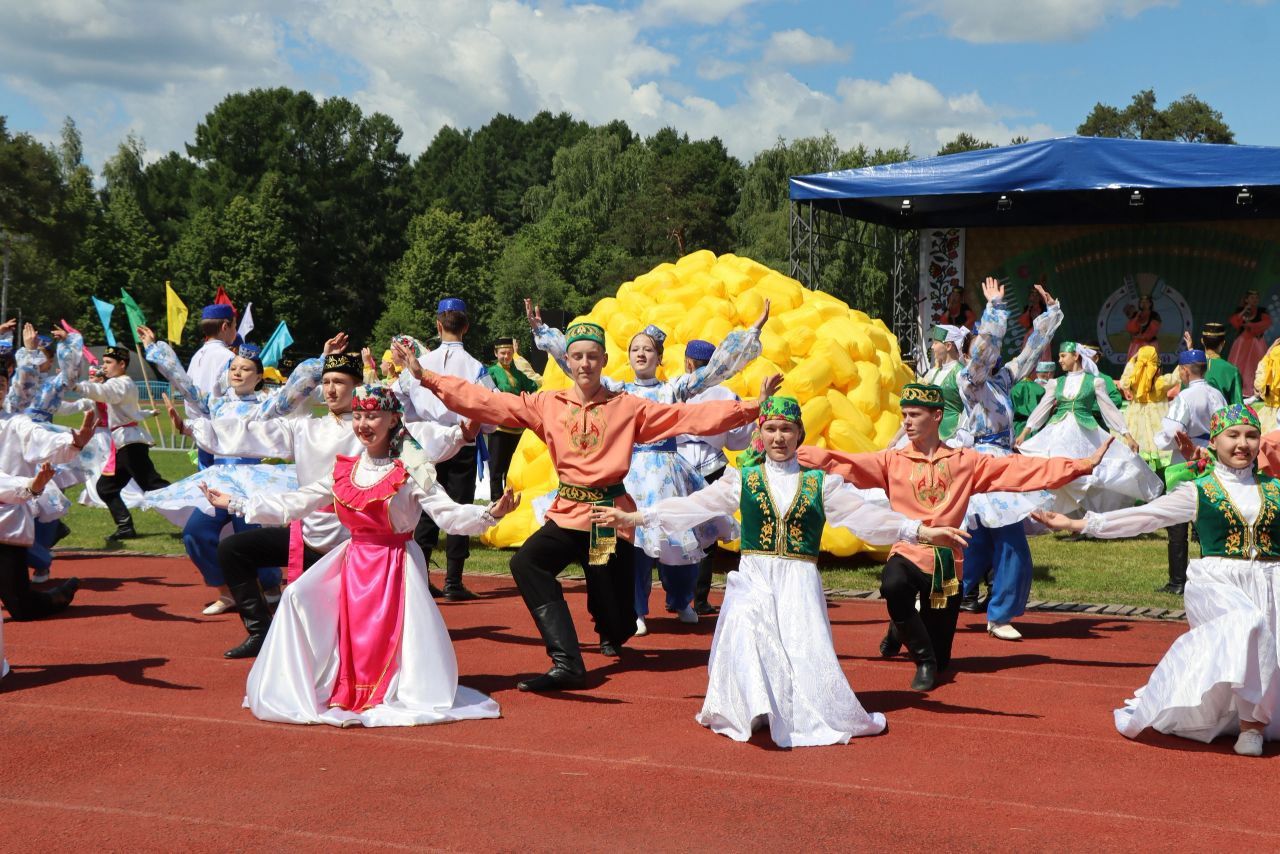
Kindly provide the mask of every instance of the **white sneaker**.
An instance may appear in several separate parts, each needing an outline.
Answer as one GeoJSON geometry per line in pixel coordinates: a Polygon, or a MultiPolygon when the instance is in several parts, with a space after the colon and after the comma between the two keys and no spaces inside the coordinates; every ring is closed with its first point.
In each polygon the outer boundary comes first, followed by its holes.
{"type": "Polygon", "coordinates": [[[646,622],[643,617],[638,617],[636,621],[636,636],[641,637],[648,635],[648,630],[646,622]]]}
{"type": "Polygon", "coordinates": [[[1264,735],[1262,730],[1251,729],[1242,730],[1234,746],[1235,753],[1245,756],[1261,757],[1263,751],[1264,735]]]}
{"type": "Polygon", "coordinates": [[[38,572],[31,577],[31,583],[40,584],[48,582],[51,577],[50,573],[47,569],[41,572],[38,572]]]}
{"type": "Polygon", "coordinates": [[[229,596],[220,596],[219,598],[207,606],[201,614],[210,616],[222,614],[235,607],[235,602],[233,598],[229,596]]]}
{"type": "Polygon", "coordinates": [[[677,612],[677,616],[680,622],[687,624],[697,624],[699,620],[698,615],[691,606],[687,606],[677,612]]]}
{"type": "Polygon", "coordinates": [[[1020,640],[1023,636],[1010,624],[1004,624],[988,623],[987,629],[990,636],[994,637],[1001,640],[1012,641],[1020,640]]]}

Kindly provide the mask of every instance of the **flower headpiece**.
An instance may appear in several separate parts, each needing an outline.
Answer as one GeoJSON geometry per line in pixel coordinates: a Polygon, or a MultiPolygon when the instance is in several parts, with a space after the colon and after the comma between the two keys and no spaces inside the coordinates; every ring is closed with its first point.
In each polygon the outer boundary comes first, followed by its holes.
{"type": "Polygon", "coordinates": [[[802,440],[804,432],[801,407],[798,401],[792,397],[775,395],[768,398],[761,404],[758,418],[748,448],[738,457],[738,467],[742,467],[759,465],[766,458],[761,429],[765,422],[771,420],[785,420],[801,426],[802,440]]]}
{"type": "Polygon", "coordinates": [[[1261,423],[1260,418],[1254,409],[1246,403],[1230,405],[1215,412],[1211,417],[1209,431],[1211,439],[1215,437],[1230,427],[1239,426],[1251,426],[1261,431],[1261,423]]]}
{"type": "Polygon", "coordinates": [[[402,412],[402,405],[400,400],[389,387],[381,385],[361,385],[355,391],[352,402],[353,411],[377,412],[381,411],[397,413],[402,412]]]}

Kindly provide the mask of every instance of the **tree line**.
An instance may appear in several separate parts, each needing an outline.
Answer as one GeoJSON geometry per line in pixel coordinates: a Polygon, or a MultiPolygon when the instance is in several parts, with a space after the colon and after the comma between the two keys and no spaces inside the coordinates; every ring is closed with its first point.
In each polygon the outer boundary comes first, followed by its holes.
{"type": "MultiPolygon", "coordinates": [[[[916,156],[907,148],[841,147],[832,135],[778,141],[745,163],[730,155],[719,138],[695,139],[670,127],[644,137],[620,120],[594,126],[565,114],[540,113],[527,120],[500,114],[475,131],[444,127],[416,159],[401,150],[402,131],[392,119],[340,97],[318,100],[308,92],[274,87],[229,95],[200,121],[184,151],[149,159],[143,140],[129,135],[96,175],[86,162],[80,132],[69,117],[55,146],[11,130],[0,115],[0,231],[23,237],[11,247],[10,305],[44,326],[64,316],[95,341],[99,327],[90,296],[117,302],[123,287],[156,322],[164,316],[164,282],[168,280],[193,310],[183,344],[192,344],[198,311],[223,286],[239,306],[252,301],[260,335],[284,319],[303,353],[314,349],[337,328],[358,341],[386,340],[393,333],[431,334],[435,303],[445,295],[463,297],[472,308],[474,345],[522,330],[522,296],[574,315],[640,272],[694,250],[735,251],[785,272],[788,258],[787,179],[793,175],[895,162],[916,156]]],[[[1234,142],[1221,114],[1189,95],[1160,110],[1149,89],[1123,109],[1098,104],[1079,128],[1080,134],[1234,142]]],[[[821,287],[852,301],[873,300],[889,286],[881,258],[845,247],[823,268],[821,287]]],[[[988,147],[993,143],[961,133],[938,154],[988,147]]]]}

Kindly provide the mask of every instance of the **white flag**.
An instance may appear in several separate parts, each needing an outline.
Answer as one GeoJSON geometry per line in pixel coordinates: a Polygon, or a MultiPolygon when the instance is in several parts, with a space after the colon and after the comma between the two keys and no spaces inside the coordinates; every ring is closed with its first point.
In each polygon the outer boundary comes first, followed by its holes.
{"type": "Polygon", "coordinates": [[[247,339],[254,328],[254,322],[252,316],[252,304],[250,301],[246,306],[240,323],[237,332],[243,339],[247,339]]]}

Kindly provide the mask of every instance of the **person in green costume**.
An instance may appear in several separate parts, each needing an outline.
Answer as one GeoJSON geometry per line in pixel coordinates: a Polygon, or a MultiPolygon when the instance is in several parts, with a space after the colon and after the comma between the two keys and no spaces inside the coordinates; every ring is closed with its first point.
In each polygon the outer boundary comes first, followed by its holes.
{"type": "Polygon", "coordinates": [[[944,404],[943,417],[939,435],[944,442],[954,437],[964,408],[958,385],[958,373],[965,366],[962,360],[966,341],[972,333],[967,328],[947,325],[936,325],[930,332],[930,351],[933,367],[919,379],[920,383],[938,386],[942,391],[944,404]]]}
{"type": "MultiPolygon", "coordinates": [[[[487,366],[486,370],[496,389],[500,392],[513,394],[532,393],[539,390],[539,382],[527,375],[523,366],[518,364],[515,340],[509,337],[494,340],[495,362],[487,366]]],[[[503,493],[510,464],[525,429],[499,426],[486,438],[489,454],[491,500],[496,501],[503,493]]]]}
{"type": "Polygon", "coordinates": [[[1056,367],[1056,363],[1052,361],[1042,361],[1037,363],[1037,367],[1033,376],[1022,379],[1011,388],[1011,394],[1014,416],[1014,436],[1021,434],[1030,415],[1043,397],[1053,380],[1056,367]]]}
{"type": "Polygon", "coordinates": [[[1224,734],[1238,734],[1234,749],[1240,755],[1261,757],[1265,740],[1280,740],[1280,660],[1280,490],[1280,481],[1256,470],[1260,454],[1274,465],[1280,442],[1262,438],[1258,416],[1250,406],[1235,403],[1215,412],[1209,425],[1211,455],[1182,434],[1178,449],[1192,461],[1179,466],[1169,493],[1142,506],[1073,520],[1050,512],[1035,517],[1049,528],[1100,538],[1132,537],[1172,525],[1193,523],[1198,531],[1203,556],[1190,564],[1185,593],[1189,631],[1177,638],[1143,687],[1114,714],[1116,728],[1125,736],[1135,739],[1145,728],[1206,743],[1224,734]]]}
{"type": "Polygon", "coordinates": [[[767,724],[776,745],[794,747],[846,743],[853,737],[878,734],[886,728],[883,714],[865,712],[848,683],[835,652],[817,563],[824,524],[846,527],[862,539],[883,544],[902,539],[963,547],[966,534],[955,527],[930,527],[887,508],[864,502],[839,476],[799,465],[796,450],[805,437],[800,405],[793,397],[772,396],[763,402],[751,445],[717,482],[687,496],[666,498],[641,511],[628,512],[616,507],[597,506],[592,509],[593,522],[619,527],[645,526],[670,533],[687,530],[719,516],[741,512],[741,559],[738,571],[730,574],[712,644],[705,700],[697,719],[703,726],[738,741],[747,741],[756,727],[767,724]]]}
{"type": "MultiPolygon", "coordinates": [[[[1226,333],[1224,324],[1214,322],[1204,324],[1201,334],[1201,347],[1208,359],[1208,366],[1204,378],[1207,383],[1222,393],[1228,405],[1243,403],[1243,384],[1238,368],[1222,356],[1221,352],[1225,345],[1226,333]]],[[[1164,376],[1165,380],[1173,385],[1167,395],[1171,401],[1183,387],[1175,370],[1164,376]]],[[[1194,349],[1191,331],[1185,331],[1181,342],[1183,351],[1194,349]]]]}

